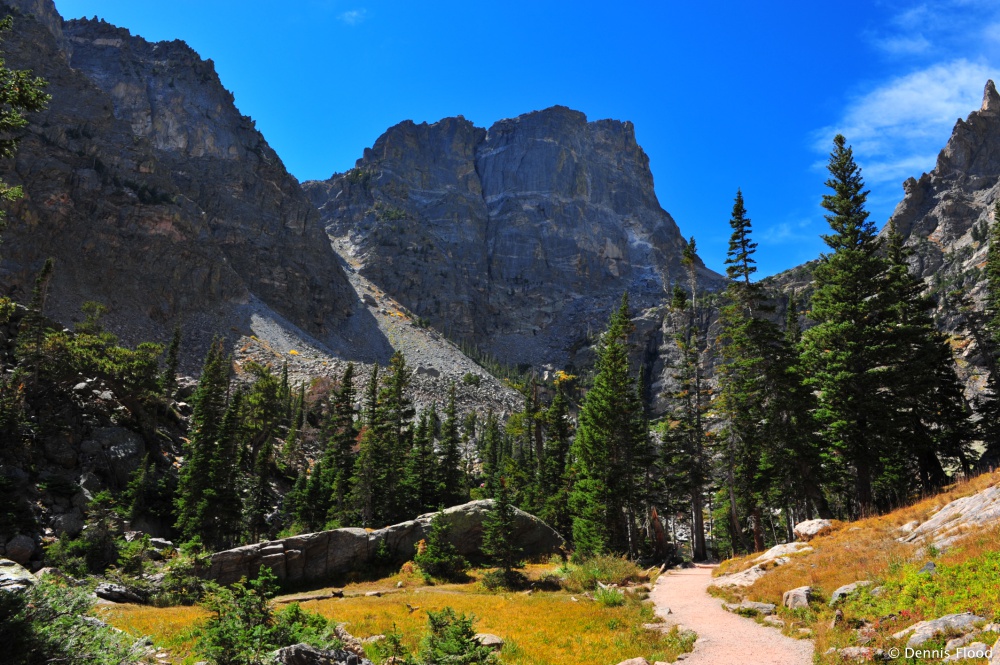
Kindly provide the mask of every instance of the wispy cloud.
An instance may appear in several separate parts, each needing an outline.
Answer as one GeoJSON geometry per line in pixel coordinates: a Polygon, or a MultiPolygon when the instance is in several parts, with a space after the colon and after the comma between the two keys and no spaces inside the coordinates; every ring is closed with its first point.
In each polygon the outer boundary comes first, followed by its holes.
{"type": "Polygon", "coordinates": [[[934,65],[890,80],[849,101],[837,125],[823,128],[816,133],[815,149],[824,153],[829,151],[832,137],[838,133],[844,134],[866,166],[866,177],[871,182],[896,182],[930,168],[956,120],[980,106],[983,84],[998,71],[986,63],[961,59],[934,65]]]}
{"type": "Polygon", "coordinates": [[[338,17],[341,21],[350,26],[355,26],[361,23],[366,17],[367,11],[364,9],[355,9],[341,13],[338,17]]]}
{"type": "MultiPolygon", "coordinates": [[[[873,198],[898,199],[898,183],[933,168],[938,153],[944,146],[956,120],[979,108],[985,81],[1000,74],[1000,38],[991,27],[1000,25],[1000,5],[993,0],[931,0],[920,2],[905,0],[884,0],[898,9],[885,24],[868,31],[867,36],[872,46],[894,65],[896,74],[873,83],[846,101],[838,122],[814,132],[814,146],[819,154],[828,155],[834,134],[842,132],[853,147],[873,192],[873,198]]],[[[818,168],[826,168],[824,160],[816,163],[818,168]]]]}
{"type": "Polygon", "coordinates": [[[815,239],[816,233],[813,220],[804,219],[793,221],[789,221],[770,224],[758,229],[759,238],[768,245],[796,243],[815,239]]]}

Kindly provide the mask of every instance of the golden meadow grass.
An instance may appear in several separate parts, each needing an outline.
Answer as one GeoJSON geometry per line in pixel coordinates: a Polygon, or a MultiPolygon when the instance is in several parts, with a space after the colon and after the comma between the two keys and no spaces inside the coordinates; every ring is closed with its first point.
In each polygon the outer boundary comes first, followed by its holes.
{"type": "MultiPolygon", "coordinates": [[[[346,622],[348,631],[361,638],[394,630],[402,632],[406,646],[415,651],[427,626],[427,610],[438,610],[449,606],[462,613],[473,613],[477,618],[476,631],[497,634],[507,642],[500,656],[505,665],[607,665],[640,656],[652,661],[673,661],[682,650],[676,636],[642,628],[644,623],[654,622],[650,604],[631,601],[620,607],[605,608],[579,594],[566,592],[494,593],[484,592],[475,579],[482,571],[473,571],[470,583],[426,586],[404,565],[404,571],[389,578],[348,584],[344,589],[349,598],[301,602],[303,608],[339,622],[346,622]],[[365,592],[375,590],[390,592],[381,597],[364,597],[365,592]]],[[[171,650],[174,662],[195,663],[193,628],[209,616],[203,609],[188,607],[158,608],[128,604],[103,608],[100,614],[111,624],[134,635],[150,635],[158,646],[171,650]]],[[[528,566],[529,577],[537,578],[554,570],[552,564],[528,566]]],[[[323,589],[278,597],[277,603],[324,593],[323,589]]]]}

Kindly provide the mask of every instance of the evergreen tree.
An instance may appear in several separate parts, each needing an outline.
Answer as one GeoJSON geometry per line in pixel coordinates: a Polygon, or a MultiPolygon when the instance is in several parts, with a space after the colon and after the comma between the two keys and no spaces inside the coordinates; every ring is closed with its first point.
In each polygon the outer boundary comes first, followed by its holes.
{"type": "Polygon", "coordinates": [[[500,571],[503,585],[507,588],[513,588],[519,584],[524,577],[515,570],[523,566],[521,548],[516,543],[516,514],[505,479],[501,478],[498,487],[498,491],[492,507],[483,523],[483,534],[482,551],[500,571]]]}
{"type": "Polygon", "coordinates": [[[468,563],[458,552],[455,546],[449,539],[451,527],[446,518],[443,511],[439,510],[431,520],[427,537],[423,542],[423,547],[419,548],[414,560],[420,568],[423,575],[428,582],[432,578],[438,578],[448,580],[459,580],[465,577],[465,573],[468,568],[468,563]]]}
{"type": "Polygon", "coordinates": [[[331,505],[327,517],[329,521],[342,525],[350,524],[350,491],[354,467],[354,455],[353,448],[357,441],[358,433],[355,421],[355,390],[353,382],[354,364],[349,362],[341,379],[340,385],[331,400],[328,421],[326,428],[326,445],[324,458],[325,470],[330,476],[331,505]]]}
{"type": "Polygon", "coordinates": [[[830,212],[826,218],[833,232],[822,237],[833,253],[822,256],[814,274],[816,287],[812,300],[811,318],[818,324],[803,334],[803,358],[810,374],[809,382],[819,393],[816,415],[829,451],[847,462],[854,477],[855,499],[862,514],[871,513],[874,507],[873,481],[885,441],[886,416],[891,410],[885,402],[880,373],[886,348],[885,330],[881,325],[885,308],[882,279],[885,269],[881,243],[865,209],[867,195],[861,173],[843,136],[837,134],[828,165],[830,177],[825,184],[834,192],[823,196],[822,206],[830,212]]]}
{"type": "Polygon", "coordinates": [[[581,407],[577,432],[573,445],[577,479],[571,498],[573,515],[573,536],[579,558],[610,551],[627,552],[633,555],[639,550],[635,518],[637,505],[635,461],[640,443],[636,440],[635,419],[641,408],[636,396],[634,381],[629,373],[628,338],[632,328],[630,320],[627,293],[622,299],[620,307],[612,314],[606,331],[599,342],[594,382],[581,407]]]}
{"type": "Polygon", "coordinates": [[[211,488],[207,497],[208,507],[205,512],[211,519],[211,525],[202,536],[202,542],[209,546],[222,550],[236,545],[240,537],[240,530],[242,502],[240,494],[240,456],[243,445],[243,409],[244,391],[235,389],[226,409],[220,428],[218,441],[213,456],[210,473],[211,488]]]}
{"type": "Polygon", "coordinates": [[[184,462],[180,470],[175,504],[177,519],[176,526],[184,542],[200,536],[204,542],[212,526],[208,513],[213,462],[220,437],[220,429],[226,410],[229,387],[229,375],[230,363],[221,340],[217,339],[212,342],[206,355],[197,389],[192,398],[193,407],[189,439],[184,449],[184,462]]]}
{"type": "Polygon", "coordinates": [[[539,485],[544,495],[544,503],[538,516],[560,533],[571,534],[572,522],[569,506],[569,498],[571,487],[569,469],[569,454],[573,436],[573,427],[569,415],[569,402],[562,384],[557,383],[554,397],[549,407],[544,413],[545,429],[545,447],[543,468],[539,485]]]}
{"type": "Polygon", "coordinates": [[[986,449],[979,463],[984,468],[1000,468],[1000,364],[997,359],[1000,355],[1000,196],[993,207],[993,221],[989,228],[987,259],[984,269],[985,279],[985,305],[983,313],[979,314],[970,303],[964,303],[963,311],[983,359],[986,371],[986,394],[980,396],[976,409],[980,416],[978,430],[986,445],[986,449]]]}
{"type": "Polygon", "coordinates": [[[181,339],[181,329],[179,325],[175,327],[169,346],[168,344],[164,368],[160,378],[160,386],[162,394],[166,397],[172,397],[176,386],[176,379],[179,362],[179,355],[181,339]]]}
{"type": "Polygon", "coordinates": [[[748,514],[756,552],[765,549],[763,516],[769,499],[784,489],[777,484],[786,468],[783,464],[795,436],[794,427],[790,427],[792,405],[787,401],[795,392],[795,382],[789,371],[792,361],[792,353],[783,333],[765,314],[773,310],[766,302],[766,292],[751,277],[756,271],[753,257],[757,244],[751,241],[751,220],[747,217],[742,194],[738,190],[730,222],[733,230],[726,262],[729,281],[726,292],[727,301],[720,314],[721,331],[719,340],[722,364],[719,370],[720,399],[718,409],[724,421],[722,458],[726,469],[725,483],[730,499],[730,534],[739,542],[741,530],[738,512],[741,508],[748,514]]]}
{"type": "Polygon", "coordinates": [[[413,438],[413,445],[409,456],[404,485],[409,501],[408,508],[410,515],[417,515],[427,511],[442,503],[440,499],[439,464],[434,447],[434,431],[437,420],[436,407],[422,411],[413,438]]]}
{"type": "Polygon", "coordinates": [[[441,430],[441,449],[439,473],[440,483],[439,495],[442,503],[447,506],[459,505],[468,499],[468,492],[462,467],[461,453],[456,404],[456,388],[454,382],[449,387],[448,400],[445,410],[445,417],[441,430]]]}

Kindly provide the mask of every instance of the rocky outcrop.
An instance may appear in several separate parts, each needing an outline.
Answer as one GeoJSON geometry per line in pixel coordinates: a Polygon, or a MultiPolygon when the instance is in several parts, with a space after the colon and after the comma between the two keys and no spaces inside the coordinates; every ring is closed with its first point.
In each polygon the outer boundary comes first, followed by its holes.
{"type": "Polygon", "coordinates": [[[181,41],[153,44],[102,21],[62,21],[49,0],[9,0],[16,10],[15,28],[2,45],[9,66],[31,70],[48,81],[49,109],[33,116],[16,158],[0,165],[3,180],[24,186],[25,197],[12,207],[0,269],[0,285],[15,297],[27,298],[34,274],[48,256],[57,259],[48,312],[65,323],[78,317],[81,302],[96,299],[109,306],[108,324],[128,340],[168,338],[174,324],[180,323],[204,345],[214,332],[248,329],[251,303],[263,305],[320,340],[328,340],[351,310],[356,298],[318,223],[318,214],[248,117],[240,115],[209,60],[203,60],[181,41]]]}
{"type": "Polygon", "coordinates": [[[795,525],[793,531],[796,537],[801,541],[809,541],[817,537],[825,535],[832,532],[834,528],[833,524],[830,520],[824,519],[815,519],[811,520],[807,520],[795,525]]]}
{"type": "Polygon", "coordinates": [[[981,529],[1000,523],[1000,485],[995,485],[970,496],[959,498],[945,505],[927,520],[912,527],[900,540],[909,543],[918,543],[929,542],[939,549],[944,549],[973,529],[981,529]]]}
{"type": "Polygon", "coordinates": [[[21,591],[33,585],[37,580],[28,570],[14,561],[0,558],[0,591],[14,592],[15,591],[21,591]]]}
{"type": "MultiPolygon", "coordinates": [[[[607,120],[588,122],[584,114],[559,106],[497,122],[487,131],[458,116],[427,125],[404,122],[386,131],[348,173],[305,185],[331,236],[346,241],[346,259],[417,315],[455,339],[461,339],[512,363],[555,363],[561,367],[603,327],[610,311],[627,289],[637,310],[660,304],[668,288],[682,277],[680,258],[684,240],[672,218],[658,205],[646,155],[637,144],[632,123],[607,120]]],[[[719,287],[721,277],[699,266],[705,288],[719,287]]]]}
{"type": "MultiPolygon", "coordinates": [[[[429,513],[412,520],[373,531],[357,528],[348,528],[300,535],[219,552],[213,555],[205,577],[223,584],[230,584],[244,577],[251,577],[263,566],[270,568],[280,579],[295,583],[321,582],[332,576],[356,570],[375,561],[376,553],[383,543],[390,556],[400,562],[412,559],[418,542],[426,538],[434,513],[429,513]]],[[[492,500],[482,500],[448,508],[443,512],[450,527],[449,539],[463,556],[477,556],[482,540],[482,524],[492,505],[492,500]]],[[[563,538],[549,526],[530,514],[517,510],[515,541],[527,556],[557,553],[565,544],[563,538]]]]}
{"type": "Polygon", "coordinates": [[[970,612],[947,615],[931,621],[922,621],[894,634],[892,638],[903,639],[908,636],[906,647],[916,648],[942,634],[969,633],[978,626],[982,626],[986,622],[985,618],[974,615],[970,612]]]}
{"type": "Polygon", "coordinates": [[[322,650],[304,643],[300,643],[279,649],[274,654],[273,661],[274,665],[372,665],[371,661],[355,654],[344,650],[322,650]]]}

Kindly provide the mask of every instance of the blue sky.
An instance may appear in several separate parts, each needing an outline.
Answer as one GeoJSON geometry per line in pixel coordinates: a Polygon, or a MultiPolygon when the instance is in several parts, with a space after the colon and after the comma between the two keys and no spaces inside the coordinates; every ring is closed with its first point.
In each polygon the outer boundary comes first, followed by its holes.
{"type": "Polygon", "coordinates": [[[460,114],[486,128],[499,119],[558,104],[584,111],[590,119],[609,118],[634,121],[639,142],[649,155],[660,203],[676,220],[685,236],[696,236],[700,254],[709,267],[722,271],[729,233],[728,220],[736,188],[742,188],[754,227],[761,275],[772,274],[818,256],[824,247],[818,235],[828,230],[818,201],[824,192],[825,160],[835,132],[842,131],[853,146],[871,191],[869,207],[878,226],[883,225],[902,196],[901,181],[931,169],[956,120],[979,108],[985,79],[1000,76],[1000,3],[990,0],[790,2],[562,1],[297,0],[281,4],[259,1],[54,0],[65,18],[98,16],[151,40],[183,39],[215,64],[224,84],[299,180],[318,179],[349,168],[386,128],[405,119],[430,122],[460,114]]]}

